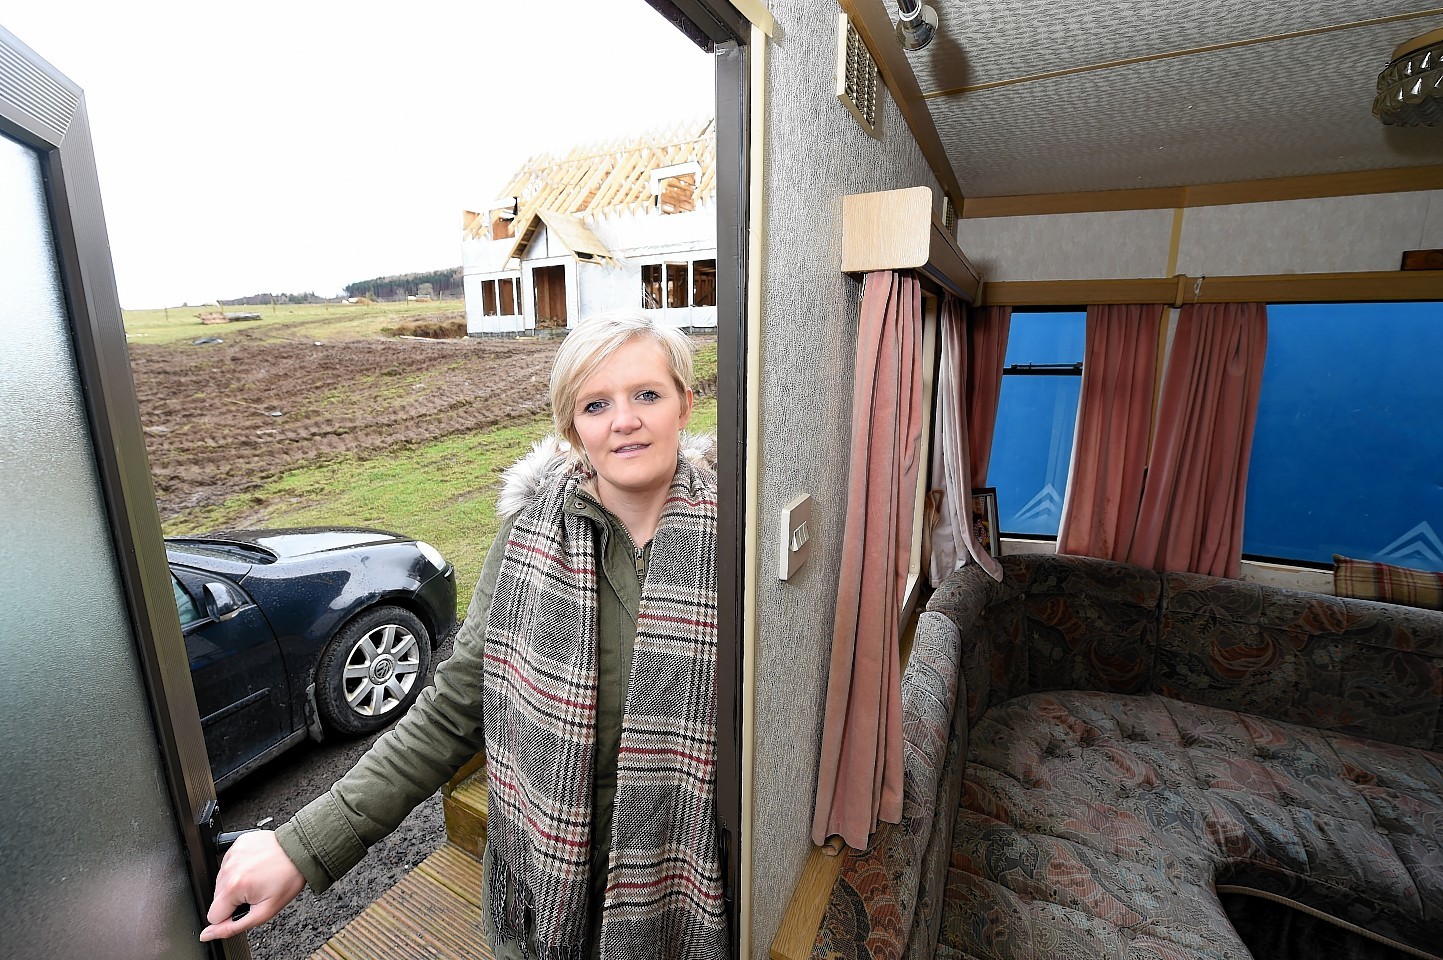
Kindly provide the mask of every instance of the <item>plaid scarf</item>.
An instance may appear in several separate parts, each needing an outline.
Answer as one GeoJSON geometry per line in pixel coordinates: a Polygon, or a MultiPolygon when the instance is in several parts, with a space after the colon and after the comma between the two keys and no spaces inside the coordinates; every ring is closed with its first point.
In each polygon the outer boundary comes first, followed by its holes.
{"type": "MultiPolygon", "coordinates": [[[[491,853],[487,906],[500,938],[524,943],[529,925],[535,937],[526,950],[541,960],[578,960],[586,950],[597,688],[597,555],[592,521],[565,511],[587,474],[575,469],[539,489],[537,498],[517,518],[508,541],[487,623],[483,695],[489,784],[487,839],[491,853]]],[[[619,746],[613,837],[602,923],[601,957],[718,960],[726,955],[725,910],[715,822],[716,493],[714,476],[680,458],[652,546],[638,614],[635,654],[619,746]]]]}

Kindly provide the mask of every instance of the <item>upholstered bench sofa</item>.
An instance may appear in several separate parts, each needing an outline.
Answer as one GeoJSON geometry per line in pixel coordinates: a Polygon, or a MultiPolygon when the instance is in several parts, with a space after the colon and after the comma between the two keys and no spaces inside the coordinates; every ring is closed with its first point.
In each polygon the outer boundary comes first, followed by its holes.
{"type": "Polygon", "coordinates": [[[846,855],[812,946],[813,957],[946,958],[1246,958],[1252,955],[1342,957],[1443,956],[1443,613],[1085,559],[1024,554],[1005,558],[1003,583],[992,582],[976,565],[960,570],[931,598],[903,678],[906,777],[903,823],[883,826],[866,852],[846,855]]]}

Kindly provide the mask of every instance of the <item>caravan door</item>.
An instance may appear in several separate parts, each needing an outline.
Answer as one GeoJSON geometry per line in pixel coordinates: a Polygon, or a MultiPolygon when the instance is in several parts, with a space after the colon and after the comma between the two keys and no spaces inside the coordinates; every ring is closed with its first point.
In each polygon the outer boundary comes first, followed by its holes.
{"type": "Polygon", "coordinates": [[[244,941],[210,948],[197,942],[203,903],[213,882],[214,793],[196,712],[144,449],[100,205],[83,98],[78,88],[0,28],[0,328],[6,340],[0,359],[0,579],[5,695],[0,701],[0,864],[1,955],[41,959],[249,957],[244,941]]]}

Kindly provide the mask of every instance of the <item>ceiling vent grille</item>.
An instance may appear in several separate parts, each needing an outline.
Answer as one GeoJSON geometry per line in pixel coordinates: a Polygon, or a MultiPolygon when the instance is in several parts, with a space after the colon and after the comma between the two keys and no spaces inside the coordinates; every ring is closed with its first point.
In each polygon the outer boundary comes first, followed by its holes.
{"type": "Polygon", "coordinates": [[[946,231],[951,235],[955,236],[957,223],[956,210],[951,197],[944,194],[942,208],[942,215],[943,225],[946,231]]]}
{"type": "Polygon", "coordinates": [[[866,45],[845,13],[839,13],[837,68],[837,95],[868,135],[878,139],[877,122],[879,104],[877,67],[866,45]]]}

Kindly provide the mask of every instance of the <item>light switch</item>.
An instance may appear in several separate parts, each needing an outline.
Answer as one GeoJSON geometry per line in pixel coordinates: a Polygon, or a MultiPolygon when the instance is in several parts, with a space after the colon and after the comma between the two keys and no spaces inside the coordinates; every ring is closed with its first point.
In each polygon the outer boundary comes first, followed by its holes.
{"type": "Polygon", "coordinates": [[[780,530],[780,553],[779,576],[781,580],[788,580],[807,560],[810,554],[812,503],[811,495],[801,495],[782,510],[780,530]]]}

